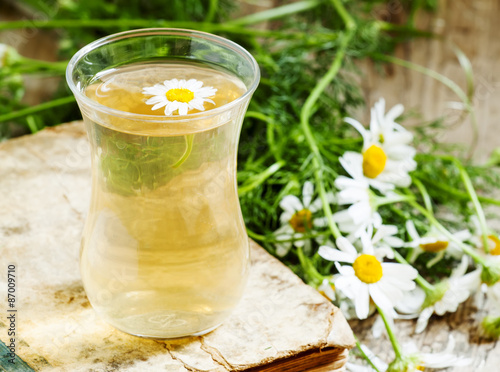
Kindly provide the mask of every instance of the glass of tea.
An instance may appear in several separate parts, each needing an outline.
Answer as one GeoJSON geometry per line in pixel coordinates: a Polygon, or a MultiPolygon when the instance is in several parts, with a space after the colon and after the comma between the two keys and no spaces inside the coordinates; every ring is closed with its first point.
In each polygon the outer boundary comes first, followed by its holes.
{"type": "Polygon", "coordinates": [[[115,34],[98,40],[82,48],[71,60],[67,69],[67,81],[78,102],[91,146],[92,184],[90,207],[84,229],[80,254],[80,269],[85,290],[92,306],[105,321],[124,332],[149,338],[171,338],[204,334],[219,326],[235,307],[243,293],[249,268],[249,245],[239,203],[236,181],[236,156],[242,121],[250,99],[259,82],[259,68],[254,58],[242,47],[224,38],[198,31],[175,29],[142,29],[115,34]]]}

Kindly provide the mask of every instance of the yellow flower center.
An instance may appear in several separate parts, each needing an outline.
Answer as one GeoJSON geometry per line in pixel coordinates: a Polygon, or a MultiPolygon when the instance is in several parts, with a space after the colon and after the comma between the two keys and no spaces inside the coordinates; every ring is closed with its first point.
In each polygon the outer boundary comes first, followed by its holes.
{"type": "Polygon", "coordinates": [[[166,97],[170,102],[176,101],[186,103],[190,102],[194,97],[194,93],[191,90],[183,88],[176,88],[174,89],[170,89],[170,90],[166,92],[166,97]]]}
{"type": "Polygon", "coordinates": [[[386,166],[387,156],[381,147],[375,145],[371,145],[363,154],[363,161],[362,166],[364,175],[369,178],[375,178],[382,173],[386,166]]]}
{"type": "Polygon", "coordinates": [[[489,235],[488,238],[493,241],[495,245],[489,252],[492,255],[500,255],[500,240],[497,236],[493,235],[489,235]]]}
{"type": "Polygon", "coordinates": [[[382,278],[383,272],[381,264],[374,255],[362,254],[354,261],[353,266],[354,271],[356,276],[363,282],[368,284],[372,284],[378,282],[382,278]]]}
{"type": "Polygon", "coordinates": [[[431,253],[436,253],[444,250],[448,247],[449,243],[448,241],[438,241],[434,243],[422,244],[419,246],[425,251],[431,253]]]}
{"type": "Polygon", "coordinates": [[[305,229],[310,229],[313,227],[312,218],[312,213],[311,211],[307,209],[303,209],[303,210],[296,212],[292,217],[289,222],[291,226],[296,232],[303,233],[307,230],[305,229]]]}
{"type": "Polygon", "coordinates": [[[416,370],[421,371],[425,371],[425,367],[420,365],[418,365],[417,367],[416,365],[416,370]]]}

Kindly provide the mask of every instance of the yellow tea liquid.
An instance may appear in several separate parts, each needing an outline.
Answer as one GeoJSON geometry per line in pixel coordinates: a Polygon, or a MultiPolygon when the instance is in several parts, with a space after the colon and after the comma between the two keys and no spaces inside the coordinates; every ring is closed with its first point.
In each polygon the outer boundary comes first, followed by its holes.
{"type": "Polygon", "coordinates": [[[218,115],[215,126],[209,112],[240,97],[246,90],[245,85],[232,75],[205,65],[169,62],[140,64],[109,70],[85,90],[86,96],[107,107],[131,113],[164,116],[164,107],[154,111],[144,102],[152,96],[142,94],[142,89],[172,79],[196,79],[218,90],[212,104],[205,103],[207,119],[199,122],[198,130],[174,133],[168,123],[154,126],[147,122],[131,121],[115,116],[104,124],[83,115],[92,144],[93,192],[81,249],[81,270],[86,292],[95,310],[115,327],[130,333],[147,337],[168,338],[205,333],[218,326],[235,306],[242,294],[248,271],[249,254],[248,241],[240,209],[235,181],[236,167],[235,159],[241,115],[233,115],[224,123],[218,115]]]}

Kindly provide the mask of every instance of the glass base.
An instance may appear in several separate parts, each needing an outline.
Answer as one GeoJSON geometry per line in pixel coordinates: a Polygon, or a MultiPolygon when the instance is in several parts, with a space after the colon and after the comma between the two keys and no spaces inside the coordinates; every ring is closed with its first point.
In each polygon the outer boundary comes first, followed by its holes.
{"type": "Polygon", "coordinates": [[[198,313],[192,313],[176,311],[171,311],[167,312],[157,312],[131,316],[124,318],[111,320],[103,319],[108,323],[115,328],[123,332],[136,336],[145,338],[162,340],[196,336],[203,335],[212,331],[221,325],[220,313],[216,323],[207,321],[206,317],[202,316],[198,313]],[[206,327],[207,323],[211,325],[206,327]]]}

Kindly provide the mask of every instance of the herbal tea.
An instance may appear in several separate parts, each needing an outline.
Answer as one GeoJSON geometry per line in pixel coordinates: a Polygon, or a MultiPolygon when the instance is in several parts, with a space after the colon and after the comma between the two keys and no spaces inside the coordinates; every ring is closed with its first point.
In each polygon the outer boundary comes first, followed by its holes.
{"type": "MultiPolygon", "coordinates": [[[[167,338],[204,333],[218,326],[239,300],[245,284],[248,268],[248,241],[240,210],[235,180],[236,168],[235,155],[242,115],[235,115],[226,122],[213,123],[209,111],[231,102],[245,93],[246,87],[241,81],[228,73],[201,64],[165,62],[136,64],[102,73],[85,91],[86,96],[107,107],[129,113],[176,118],[183,109],[189,114],[206,111],[207,117],[198,130],[173,133],[167,121],[152,128],[151,123],[121,119],[119,115],[103,124],[84,116],[86,127],[92,142],[93,184],[91,207],[85,228],[81,254],[81,271],[87,294],[94,308],[112,325],[133,334],[149,337],[167,338]],[[176,98],[179,105],[166,104],[162,93],[171,103],[176,98]],[[179,104],[192,102],[192,106],[179,104]]],[[[184,118],[189,129],[189,115],[184,118]]]]}

